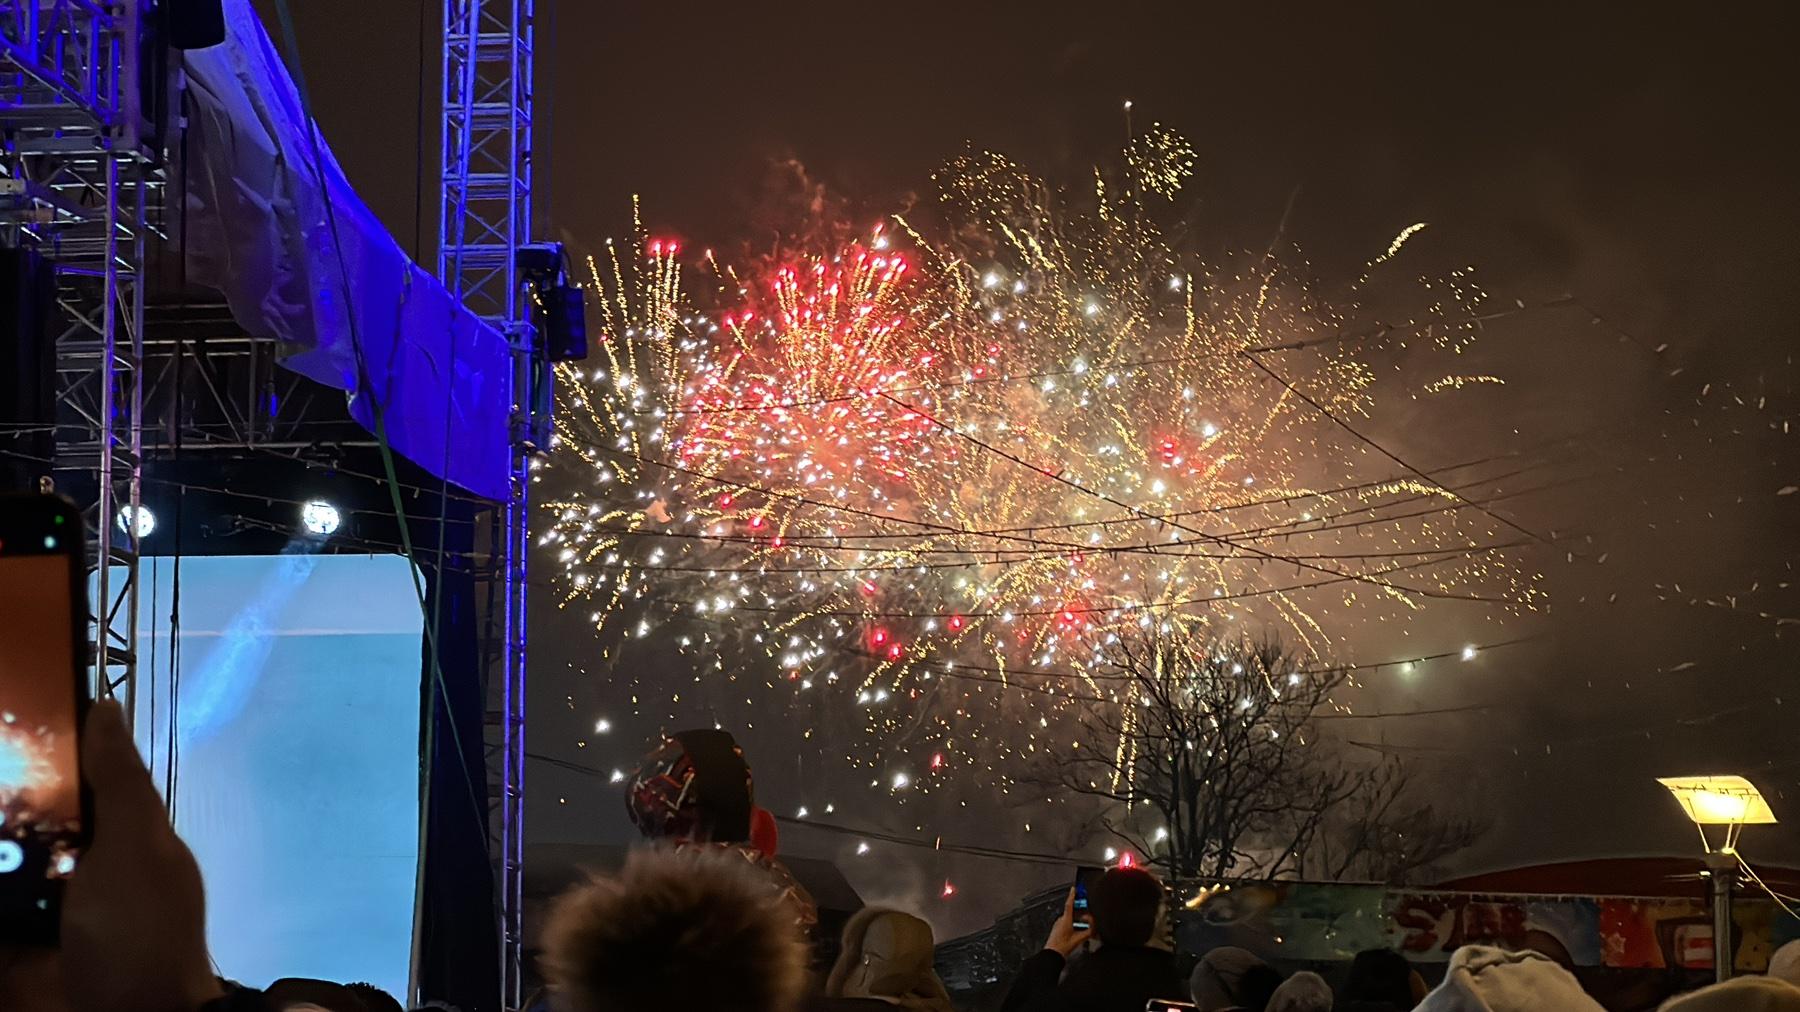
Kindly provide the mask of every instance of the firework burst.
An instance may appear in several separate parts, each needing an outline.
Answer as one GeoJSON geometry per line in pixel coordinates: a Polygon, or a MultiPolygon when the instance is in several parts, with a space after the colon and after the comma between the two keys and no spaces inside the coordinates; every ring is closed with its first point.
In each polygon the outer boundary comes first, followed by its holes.
{"type": "Polygon", "coordinates": [[[46,728],[30,729],[18,723],[12,713],[0,714],[0,805],[11,804],[22,799],[27,800],[55,789],[61,781],[52,759],[54,741],[46,728]]]}
{"type": "MultiPolygon", "coordinates": [[[[1078,202],[998,153],[968,153],[940,170],[937,225],[898,218],[855,242],[744,273],[644,237],[591,263],[605,360],[563,370],[554,465],[570,493],[553,499],[544,543],[561,561],[566,605],[590,603],[596,626],[621,618],[637,636],[681,615],[715,659],[766,666],[801,693],[816,686],[867,707],[875,738],[967,745],[988,730],[988,765],[1051,732],[1048,716],[1109,698],[1101,659],[1108,644],[1148,626],[1194,628],[1226,638],[1275,627],[1321,663],[1345,658],[1353,635],[1436,604],[1519,610],[1537,605],[1536,579],[1513,560],[1529,534],[1464,492],[1491,476],[1466,467],[1418,471],[1360,433],[1381,389],[1380,368],[1403,350],[1458,354],[1473,338],[1483,296],[1464,274],[1422,286],[1429,303],[1416,319],[1396,324],[1360,318],[1358,299],[1423,226],[1407,227],[1375,256],[1339,304],[1324,298],[1271,249],[1208,263],[1161,223],[1190,175],[1194,153],[1181,137],[1156,128],[1132,141],[1116,171],[1096,171],[1094,191],[1078,202]],[[1016,687],[1041,706],[1009,708],[1001,701],[1016,687]],[[897,697],[920,702],[908,709],[876,706],[897,697]]],[[[1442,371],[1425,392],[1439,397],[1498,380],[1442,371]]]]}

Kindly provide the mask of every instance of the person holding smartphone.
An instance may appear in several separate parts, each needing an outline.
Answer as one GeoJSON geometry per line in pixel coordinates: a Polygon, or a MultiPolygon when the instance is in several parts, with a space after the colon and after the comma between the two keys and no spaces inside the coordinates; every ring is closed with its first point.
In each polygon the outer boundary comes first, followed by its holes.
{"type": "Polygon", "coordinates": [[[13,1012],[224,1012],[262,1007],[255,992],[230,992],[214,975],[205,942],[203,885],[197,862],[175,831],[116,702],[88,702],[85,542],[80,514],[68,500],[48,495],[0,496],[0,808],[7,814],[0,838],[0,1008],[13,1012]]]}
{"type": "Polygon", "coordinates": [[[1025,961],[1006,996],[1000,1012],[1142,1012],[1151,999],[1186,999],[1186,989],[1169,950],[1151,945],[1161,921],[1164,890],[1156,876],[1141,868],[1112,868],[1085,884],[1090,928],[1077,927],[1077,889],[1072,888],[1042,950],[1025,961]],[[1098,946],[1071,965],[1071,957],[1092,936],[1098,946]]]}
{"type": "Polygon", "coordinates": [[[92,792],[94,820],[92,841],[63,893],[58,945],[24,944],[0,945],[0,1008],[25,1012],[233,1012],[265,1008],[255,992],[233,993],[214,975],[205,942],[203,889],[199,869],[190,851],[171,828],[159,796],[116,703],[102,702],[91,707],[84,725],[80,768],[92,792]]]}

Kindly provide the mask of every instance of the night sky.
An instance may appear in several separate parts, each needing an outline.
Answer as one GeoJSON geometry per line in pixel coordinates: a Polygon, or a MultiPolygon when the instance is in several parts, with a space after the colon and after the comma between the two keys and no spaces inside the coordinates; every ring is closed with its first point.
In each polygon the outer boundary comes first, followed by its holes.
{"type": "MultiPolygon", "coordinates": [[[[1661,10],[1515,3],[1486,18],[1436,5],[1061,4],[662,4],[540,1],[539,194],[548,234],[587,248],[627,227],[634,192],[653,231],[720,248],[765,249],[809,185],[866,224],[920,202],[933,168],[971,143],[1003,151],[1074,187],[1126,138],[1125,100],[1138,127],[1158,120],[1188,135],[1200,152],[1192,225],[1217,250],[1266,246],[1282,223],[1322,278],[1343,278],[1410,222],[1431,222],[1420,254],[1436,265],[1470,264],[1496,301],[1579,303],[1506,321],[1484,333],[1476,365],[1508,376],[1509,394],[1449,426],[1418,427],[1404,404],[1387,405],[1368,427],[1410,458],[1444,460],[1570,437],[1560,488],[1509,505],[1522,524],[1582,537],[1580,559],[1542,548],[1530,563],[1546,574],[1552,612],[1497,627],[1463,619],[1412,630],[1417,649],[1520,635],[1533,641],[1462,664],[1372,679],[1362,710],[1389,712],[1491,704],[1484,712],[1370,721],[1356,737],[1406,754],[1437,789],[1488,815],[1494,828],[1459,871],[1578,856],[1691,852],[1694,832],[1651,776],[1735,772],[1753,777],[1785,820],[1800,823],[1800,591],[1792,586],[1800,529],[1800,456],[1794,437],[1800,222],[1800,95],[1790,73],[1793,8],[1770,3],[1661,10]]],[[[413,245],[422,179],[425,234],[435,231],[436,6],[427,4],[426,74],[419,74],[421,11],[415,0],[308,0],[295,14],[318,117],[352,182],[405,245],[413,245]]],[[[583,620],[553,610],[534,609],[531,748],[582,764],[626,768],[664,722],[666,707],[633,718],[583,620]]],[[[872,859],[850,856],[856,839],[789,829],[788,850],[838,857],[867,893],[921,910],[948,933],[979,926],[1028,888],[1061,874],[878,844],[872,859]],[[942,877],[959,883],[954,901],[935,898],[942,877]]],[[[777,712],[731,711],[722,691],[706,706],[697,692],[675,722],[742,725],[764,805],[782,814],[823,801],[777,712]]],[[[617,787],[541,763],[531,768],[531,828],[542,840],[627,839],[617,787]]],[[[1041,850],[1050,842],[1013,836],[1011,816],[901,809],[882,796],[833,798],[839,824],[1041,850]]],[[[1751,830],[1743,843],[1751,860],[1800,862],[1800,833],[1751,830]]],[[[643,650],[622,662],[669,666],[670,681],[692,681],[676,659],[643,650]]]]}

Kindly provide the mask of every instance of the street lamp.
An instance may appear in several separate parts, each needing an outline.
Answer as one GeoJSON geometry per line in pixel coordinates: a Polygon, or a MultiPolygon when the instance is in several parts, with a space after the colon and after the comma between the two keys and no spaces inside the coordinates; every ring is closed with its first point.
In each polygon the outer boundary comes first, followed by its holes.
{"type": "Polygon", "coordinates": [[[1704,862],[1711,879],[1715,980],[1722,981],[1729,979],[1732,967],[1732,896],[1740,860],[1736,847],[1743,825],[1773,825],[1778,821],[1757,788],[1746,779],[1738,776],[1698,776],[1657,779],[1672,794],[1699,831],[1705,851],[1704,862]],[[1706,826],[1725,826],[1723,840],[1716,847],[1706,834],[1706,826]]]}

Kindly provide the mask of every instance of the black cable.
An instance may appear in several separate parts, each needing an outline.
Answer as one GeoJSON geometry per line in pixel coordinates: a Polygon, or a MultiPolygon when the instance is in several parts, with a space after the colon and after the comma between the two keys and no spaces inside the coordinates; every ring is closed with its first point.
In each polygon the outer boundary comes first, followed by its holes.
{"type": "MultiPolygon", "coordinates": [[[[935,425],[980,448],[1042,475],[1047,478],[1146,519],[1154,519],[1153,515],[1100,491],[1089,488],[1070,478],[1062,471],[1053,472],[1028,462],[975,436],[945,422],[923,409],[885,394],[879,395],[899,406],[915,412],[935,425]]],[[[1280,554],[1229,541],[1217,535],[1182,524],[1172,524],[1179,529],[1213,543],[1239,548],[1269,561],[1287,563],[1347,580],[1375,585],[1391,591],[1425,597],[1447,596],[1440,593],[1387,582],[1366,574],[1354,574],[1296,560],[1280,554]]]]}
{"type": "MultiPolygon", "coordinates": [[[[1400,325],[1382,323],[1351,333],[1253,346],[1233,351],[1207,351],[1100,363],[1081,369],[1044,370],[1028,373],[1008,373],[1003,375],[880,390],[852,391],[829,396],[760,403],[751,402],[669,411],[671,415],[739,413],[838,403],[888,394],[932,393],[975,386],[1137,370],[1149,367],[1236,356],[1247,353],[1284,352],[1416,332],[1439,326],[1450,327],[1489,322],[1542,309],[1563,308],[1565,300],[1554,300],[1535,306],[1525,306],[1448,320],[1436,319],[1400,325]]],[[[653,414],[655,409],[619,412],[635,415],[653,414]]]]}
{"type": "Polygon", "coordinates": [[[169,622],[169,653],[168,762],[165,777],[165,801],[172,819],[176,811],[176,795],[180,749],[181,632],[182,547],[185,492],[177,496],[175,515],[176,530],[172,568],[172,589],[169,622]]]}
{"type": "MultiPolygon", "coordinates": [[[[840,503],[833,503],[799,494],[770,489],[750,483],[708,474],[677,464],[629,453],[621,453],[626,457],[648,465],[776,499],[820,508],[883,522],[917,528],[934,536],[952,537],[981,536],[1038,547],[1055,546],[1071,551],[1095,553],[1095,546],[1072,542],[1050,542],[1040,539],[1008,535],[997,531],[977,532],[944,524],[885,514],[840,503]]],[[[1169,515],[1152,513],[1138,509],[1097,491],[1091,490],[1059,473],[1053,474],[973,436],[956,430],[922,410],[905,405],[937,425],[989,452],[1134,514],[1137,521],[1165,523],[1210,542],[1245,552],[1271,562],[1286,562],[1332,575],[1357,579],[1352,575],[1322,567],[1306,566],[1284,555],[1231,541],[1227,535],[1219,535],[1169,520],[1169,515]]],[[[1384,589],[1424,593],[1400,586],[1388,586],[1384,589]]]]}
{"type": "Polygon", "coordinates": [[[427,13],[431,5],[425,0],[420,0],[417,33],[417,60],[416,83],[417,100],[415,104],[414,241],[412,258],[415,263],[423,263],[424,232],[423,219],[424,212],[425,133],[426,83],[426,64],[428,29],[427,13]]]}
{"type": "MultiPolygon", "coordinates": [[[[1520,604],[1511,598],[1484,595],[1463,595],[1381,584],[1378,578],[1389,573],[1409,571],[1441,564],[1447,560],[1425,560],[1421,562],[1391,566],[1371,574],[1332,573],[1330,578],[1281,586],[1181,598],[1172,601],[1095,606],[960,611],[953,613],[964,618],[1025,617],[1168,611],[1194,605],[1246,599],[1335,585],[1346,582],[1368,582],[1434,599],[1511,606],[1520,604]]],[[[913,611],[870,611],[866,610],[786,608],[754,605],[733,600],[728,610],[764,614],[810,617],[917,619],[925,616],[913,611]]],[[[670,604],[683,611],[692,609],[693,603],[658,597],[638,596],[632,600],[670,604]]]]}
{"type": "MultiPolygon", "coordinates": [[[[1474,500],[1461,499],[1450,504],[1407,513],[1379,515],[1342,523],[1332,523],[1317,527],[1305,526],[1318,521],[1293,520],[1257,528],[1246,528],[1227,532],[1224,537],[1260,540],[1311,536],[1326,533],[1339,533],[1368,526],[1395,523],[1404,520],[1444,513],[1449,513],[1546,491],[1556,490],[1596,479],[1597,475],[1584,475],[1527,487],[1474,500]]],[[[1433,495],[1418,495],[1371,507],[1358,507],[1327,515],[1321,519],[1338,520],[1361,513],[1422,501],[1434,501],[1440,497],[1433,495]]],[[[1552,537],[1540,543],[1548,545],[1564,539],[1552,537]]]]}
{"type": "MultiPolygon", "coordinates": [[[[748,565],[738,567],[645,565],[629,563],[583,563],[581,570],[624,571],[649,568],[657,572],[676,572],[716,574],[735,573],[754,576],[796,574],[865,573],[911,573],[1002,565],[1008,566],[1067,561],[1071,552],[1057,551],[1047,553],[1027,554],[991,559],[980,558],[957,562],[877,564],[856,566],[772,567],[748,565]]],[[[1424,555],[1452,555],[1471,556],[1528,543],[1515,541],[1506,543],[1455,547],[1431,547],[1389,551],[1301,554],[1288,556],[1297,559],[1350,560],[1386,558],[1408,558],[1424,555]]],[[[1224,562],[1266,564],[1266,560],[1240,555],[1227,555],[1202,552],[1134,552],[1122,547],[1097,546],[1086,554],[1139,554],[1158,559],[1214,559],[1224,562]]],[[[987,554],[970,549],[967,554],[987,554]]]]}
{"type": "MultiPolygon", "coordinates": [[[[1008,679],[1018,677],[1039,677],[1070,680],[1129,683],[1137,681],[1137,676],[1024,667],[1007,668],[970,663],[943,658],[938,660],[920,660],[920,667],[930,666],[932,677],[949,677],[1012,688],[1012,683],[964,673],[970,671],[998,675],[1008,679]]],[[[1353,664],[1326,665],[1307,668],[1298,668],[1286,673],[1304,676],[1345,672],[1369,671],[1462,656],[1470,649],[1480,652],[1520,645],[1538,640],[1539,636],[1522,636],[1509,639],[1470,645],[1455,649],[1403,658],[1353,664]]],[[[876,654],[849,648],[838,648],[838,652],[875,660],[886,659],[876,654]]]]}
{"type": "MultiPolygon", "coordinates": [[[[314,117],[300,59],[299,47],[288,0],[276,0],[291,72],[301,100],[301,110],[310,143],[314,175],[338,267],[338,276],[353,355],[356,363],[359,390],[369,394],[377,441],[404,553],[408,560],[422,619],[429,619],[426,593],[413,550],[410,527],[400,493],[395,457],[387,430],[386,408],[374,391],[358,329],[336,215],[325,171],[320,130],[314,117]]],[[[427,649],[434,690],[443,693],[446,709],[450,706],[444,680],[439,649],[427,620],[427,649]]],[[[485,835],[488,816],[470,781],[465,777],[471,809],[485,835]]],[[[454,718],[448,721],[458,756],[466,754],[454,718]]],[[[420,815],[422,825],[428,816],[423,804],[420,815]]],[[[428,699],[427,713],[435,712],[428,699]]]]}
{"type": "MultiPolygon", "coordinates": [[[[1264,363],[1253,353],[1246,351],[1242,356],[1284,388],[1349,434],[1422,479],[1435,484],[1438,488],[1468,505],[1472,505],[1425,473],[1378,442],[1349,424],[1337,414],[1302,390],[1298,386],[1264,363]]],[[[1477,505],[1479,511],[1493,519],[1538,542],[1548,544],[1547,539],[1504,515],[1477,505]]]]}
{"type": "MultiPolygon", "coordinates": [[[[169,619],[169,682],[167,764],[165,775],[165,802],[172,822],[176,817],[180,759],[181,607],[184,524],[186,490],[181,489],[176,497],[174,555],[172,565],[171,609],[169,619]]],[[[190,133],[187,124],[187,93],[184,87],[181,99],[182,119],[179,180],[181,195],[177,216],[181,235],[177,269],[183,307],[187,299],[187,268],[189,235],[187,194],[189,181],[190,133]]],[[[186,379],[182,344],[178,343],[174,360],[172,448],[170,457],[172,469],[179,475],[184,456],[185,432],[180,422],[186,379]]]]}
{"type": "MultiPolygon", "coordinates": [[[[133,728],[137,727],[136,717],[142,704],[147,711],[146,719],[149,730],[147,746],[147,755],[154,779],[154,765],[157,754],[157,652],[152,642],[152,649],[148,650],[149,664],[147,692],[142,684],[134,688],[134,692],[143,692],[142,698],[135,698],[130,701],[133,728]]],[[[153,556],[150,577],[150,630],[153,638],[158,608],[160,585],[160,557],[153,556]]],[[[140,594],[142,590],[141,579],[143,560],[140,556],[140,594]]],[[[144,634],[140,628],[140,640],[144,634]]]]}
{"type": "MultiPolygon", "coordinates": [[[[1058,560],[1072,554],[1093,555],[1137,554],[1149,559],[1212,559],[1222,562],[1266,563],[1273,560],[1264,557],[1189,551],[1187,547],[1155,542],[1103,546],[1014,538],[1042,550],[1039,555],[1007,555],[1005,551],[940,548],[906,548],[912,554],[988,555],[992,558],[952,563],[921,563],[891,566],[869,565],[850,567],[767,567],[762,565],[669,567],[623,564],[586,564],[581,568],[625,572],[648,569],[753,575],[788,573],[889,570],[899,572],[993,565],[1019,565],[1058,560]]],[[[1312,560],[1342,560],[1416,558],[1416,564],[1396,568],[1407,569],[1458,561],[1486,552],[1519,546],[1523,541],[1454,547],[1434,545],[1394,551],[1324,553],[1283,555],[1277,560],[1335,575],[1339,578],[1204,598],[1183,599],[1177,605],[1262,596],[1291,590],[1315,588],[1349,580],[1371,580],[1395,568],[1373,573],[1347,574],[1305,564],[1312,560]],[[1421,556],[1441,556],[1433,559],[1417,559],[1421,556]]],[[[415,560],[428,554],[440,560],[476,558],[473,552],[422,549],[418,546],[340,534],[337,541],[375,547],[385,551],[399,550],[415,560]]],[[[1275,535],[1283,537],[1308,536],[1461,509],[1460,504],[1275,535]]],[[[621,537],[653,537],[733,543],[759,543],[765,539],[686,533],[620,529],[608,531],[621,537]]],[[[300,504],[302,500],[241,492],[231,489],[152,478],[147,481],[175,486],[184,492],[196,491],[261,501],[300,504]]],[[[1508,598],[1449,594],[1419,589],[1420,596],[1485,603],[1519,603],[1508,598]]],[[[853,614],[847,611],[832,612],[745,606],[747,610],[802,616],[853,614]]],[[[1170,607],[1169,602],[1082,609],[1086,612],[1170,607]]],[[[860,549],[856,546],[798,545],[797,550],[825,551],[886,550],[860,549]]],[[[1492,502],[1558,486],[1552,483],[1478,501],[1492,502]]],[[[272,531],[286,530],[239,514],[238,521],[272,531]]],[[[870,617],[924,617],[911,612],[853,613],[870,617]]],[[[663,598],[645,598],[641,595],[632,599],[675,605],[677,612],[685,606],[663,598]]],[[[527,581],[532,585],[554,590],[568,589],[540,581],[527,581]]],[[[351,509],[346,512],[386,516],[381,511],[351,509]]],[[[0,456],[29,456],[0,450],[0,456]]],[[[1041,612],[1026,610],[1014,615],[1033,615],[1041,612]]],[[[965,617],[998,613],[968,612],[965,617]]],[[[1376,507],[1363,507],[1346,512],[1355,513],[1376,507]]],[[[1042,610],[1041,614],[1051,614],[1064,609],[1042,610]]],[[[1401,502],[1431,497],[1417,495],[1401,502]]]]}
{"type": "MultiPolygon", "coordinates": [[[[828,832],[838,833],[909,846],[923,847],[978,857],[1026,861],[1067,866],[1074,859],[1067,855],[1054,855],[971,845],[946,844],[940,840],[932,841],[917,840],[884,831],[867,831],[788,816],[773,815],[778,821],[828,832]]],[[[593,767],[541,753],[527,751],[526,758],[550,764],[571,772],[610,779],[610,774],[593,767]]]]}
{"type": "MultiPolygon", "coordinates": [[[[912,570],[1027,563],[1085,556],[1136,554],[1154,558],[1204,558],[1264,563],[1276,560],[1238,554],[1191,551],[1199,546],[1190,542],[1143,541],[1120,544],[1093,544],[1014,538],[1028,548],[937,547],[917,544],[890,546],[835,543],[846,539],[867,540],[878,535],[848,534],[841,536],[801,535],[789,542],[784,535],[778,545],[772,536],[711,534],[623,527],[594,527],[583,531],[627,539],[665,539],[784,548],[798,553],[853,552],[890,556],[980,556],[967,562],[848,566],[840,569],[795,569],[769,568],[762,564],[737,567],[699,566],[698,571],[747,573],[912,570]]],[[[1464,509],[1462,504],[1454,504],[1402,514],[1372,517],[1345,523],[1290,530],[1283,529],[1436,497],[1417,496],[1377,506],[1358,508],[1318,518],[1228,532],[1218,536],[1228,540],[1241,536],[1251,540],[1316,536],[1464,509]]],[[[1438,546],[1403,551],[1282,556],[1283,559],[1384,557],[1434,553],[1447,550],[1438,546]]],[[[1489,503],[1564,487],[1589,478],[1548,483],[1477,500],[1489,503]]],[[[583,567],[608,568],[589,563],[583,567]]]]}
{"type": "MultiPolygon", "coordinates": [[[[1404,474],[1322,489],[1291,492],[1280,495],[1166,513],[1148,513],[1149,519],[1165,522],[1184,518],[1220,514],[1245,509],[1285,504],[1377,488],[1403,480],[1404,474]]],[[[958,535],[989,537],[1060,530],[1073,530],[1148,522],[1145,518],[1135,516],[981,529],[957,529],[958,535]]],[[[1433,473],[1461,470],[1500,460],[1517,459],[1546,446],[1555,446],[1579,437],[1572,436],[1546,442],[1531,450],[1492,455],[1436,468],[1433,473]]],[[[915,534],[896,532],[849,532],[841,535],[795,535],[794,544],[801,544],[808,540],[827,540],[835,543],[850,538],[861,540],[894,539],[920,536],[915,534]]],[[[1494,482],[1549,465],[1546,461],[1499,474],[1468,481],[1462,488],[1494,482]]],[[[763,487],[737,483],[720,477],[703,475],[702,480],[714,481],[752,492],[764,492],[763,487]]],[[[825,500],[800,497],[802,504],[837,510],[838,505],[825,500]]],[[[661,461],[632,455],[638,462],[660,467],[661,461]]],[[[877,514],[886,520],[906,522],[906,518],[877,514]]],[[[1423,497],[1414,497],[1380,505],[1386,507],[1423,497]]],[[[1379,507],[1365,506],[1348,512],[1379,507]]],[[[554,508],[559,504],[552,502],[545,508],[554,508]]]]}
{"type": "MultiPolygon", "coordinates": [[[[446,408],[444,415],[437,518],[436,546],[437,579],[435,589],[431,596],[431,607],[428,621],[430,642],[434,644],[440,643],[441,623],[446,585],[446,574],[451,564],[446,554],[446,538],[448,525],[450,450],[454,413],[446,408]]],[[[423,171],[423,117],[424,33],[425,9],[422,1],[420,14],[421,28],[419,45],[420,59],[420,118],[419,143],[416,150],[418,162],[415,181],[423,171]]],[[[431,699],[435,692],[428,693],[427,708],[427,726],[424,737],[424,750],[427,758],[423,768],[428,769],[433,765],[436,741],[435,710],[431,699]]],[[[447,376],[457,376],[457,350],[456,329],[453,325],[447,331],[450,346],[447,376]]],[[[459,277],[457,287],[451,292],[454,309],[466,309],[459,277]]],[[[431,776],[421,777],[421,802],[422,808],[429,800],[431,776]]],[[[466,201],[467,163],[466,157],[463,161],[464,171],[460,193],[466,201]]],[[[465,116],[462,127],[465,137],[472,128],[465,103],[465,116]]],[[[418,886],[421,890],[424,886],[424,862],[419,862],[418,886]]],[[[415,200],[416,224],[419,220],[418,210],[423,201],[421,196],[415,200]]],[[[458,250],[462,240],[459,214],[458,250]]],[[[474,54],[471,50],[468,63],[473,66],[474,54]]],[[[422,853],[426,841],[421,836],[420,845],[422,853]]],[[[447,709],[449,705],[447,691],[444,696],[447,709]]],[[[485,663],[485,658],[478,658],[477,665],[485,663]]],[[[459,746],[459,767],[463,759],[459,746]]],[[[469,788],[473,796],[475,786],[470,783],[469,788]]],[[[422,195],[422,185],[415,192],[422,195]]],[[[474,542],[471,530],[471,551],[474,542]]],[[[477,43],[471,39],[471,47],[477,43]]],[[[447,38],[443,44],[449,45],[447,38]]]]}

